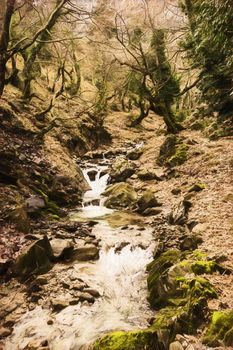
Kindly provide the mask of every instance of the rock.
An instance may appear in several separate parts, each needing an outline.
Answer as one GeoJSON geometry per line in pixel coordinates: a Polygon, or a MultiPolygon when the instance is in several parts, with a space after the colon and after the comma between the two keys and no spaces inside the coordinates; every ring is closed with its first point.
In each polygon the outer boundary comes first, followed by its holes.
{"type": "Polygon", "coordinates": [[[86,286],[86,284],[82,282],[76,282],[76,284],[74,284],[70,287],[74,290],[79,290],[77,291],[83,290],[86,286]]]}
{"type": "Polygon", "coordinates": [[[90,180],[90,181],[94,181],[98,172],[96,171],[98,170],[93,169],[89,171],[88,172],[87,174],[90,180]]]}
{"type": "Polygon", "coordinates": [[[114,163],[112,165],[111,172],[110,170],[110,175],[112,182],[121,182],[125,181],[135,173],[136,169],[136,165],[132,162],[131,162],[126,159],[122,157],[118,157],[114,163]]]}
{"type": "Polygon", "coordinates": [[[181,189],[177,188],[175,188],[171,190],[171,192],[173,195],[177,195],[181,193],[181,189]]]}
{"type": "Polygon", "coordinates": [[[0,257],[0,275],[5,274],[11,264],[11,260],[7,259],[7,258],[5,259],[0,257]]]}
{"type": "Polygon", "coordinates": [[[160,165],[165,165],[171,167],[172,167],[183,164],[187,159],[187,152],[189,148],[188,144],[183,143],[182,139],[179,138],[174,135],[169,135],[161,146],[159,156],[156,162],[160,165]]]}
{"type": "Polygon", "coordinates": [[[117,253],[120,252],[123,248],[130,244],[130,242],[122,242],[118,244],[114,250],[116,254],[117,253]]]}
{"type": "Polygon", "coordinates": [[[59,312],[65,308],[69,306],[69,302],[67,300],[59,299],[52,299],[51,302],[52,310],[55,312],[59,312]]]}
{"type": "Polygon", "coordinates": [[[30,229],[30,222],[24,205],[23,205],[19,207],[12,211],[10,215],[11,221],[15,224],[17,229],[22,232],[24,233],[28,233],[30,229]]]}
{"type": "Polygon", "coordinates": [[[84,293],[88,293],[89,294],[95,298],[96,298],[100,297],[100,293],[96,290],[91,288],[87,288],[83,289],[83,291],[84,293]]]}
{"type": "Polygon", "coordinates": [[[65,259],[70,258],[73,252],[74,247],[72,243],[63,239],[52,239],[50,242],[51,247],[52,249],[53,255],[55,259],[65,259]]]}
{"type": "Polygon", "coordinates": [[[34,243],[30,246],[22,253],[18,257],[14,266],[14,270],[17,276],[23,279],[27,278],[32,274],[42,274],[47,272],[53,267],[51,262],[52,258],[52,250],[49,241],[46,235],[44,238],[34,243]]]}
{"type": "Polygon", "coordinates": [[[158,179],[160,180],[156,174],[152,172],[147,169],[141,169],[141,170],[137,172],[137,175],[140,180],[154,180],[154,179],[158,180],[158,179]]]}
{"type": "Polygon", "coordinates": [[[158,202],[153,193],[149,190],[148,190],[143,193],[143,194],[139,199],[137,202],[138,208],[138,212],[141,213],[145,211],[146,209],[151,208],[157,206],[158,206],[158,202]]]}
{"type": "Polygon", "coordinates": [[[122,182],[121,183],[115,184],[109,187],[104,193],[105,196],[108,196],[107,200],[104,203],[105,206],[109,208],[131,208],[135,206],[137,199],[137,194],[133,187],[129,184],[122,182]]]}
{"type": "Polygon", "coordinates": [[[81,261],[96,260],[99,258],[99,249],[94,245],[93,245],[89,244],[91,245],[86,245],[82,247],[75,248],[73,254],[74,259],[81,261]]]}
{"type": "Polygon", "coordinates": [[[192,205],[192,204],[189,200],[185,199],[181,200],[178,205],[173,209],[172,213],[170,213],[168,220],[170,224],[175,225],[184,225],[187,219],[187,215],[189,210],[192,205]]]}
{"type": "Polygon", "coordinates": [[[188,192],[199,192],[205,189],[206,187],[206,185],[202,183],[197,183],[195,184],[190,188],[188,192]]]}
{"type": "Polygon", "coordinates": [[[143,150],[140,148],[137,149],[136,147],[135,149],[128,151],[126,155],[128,159],[133,160],[138,160],[141,156],[143,154],[143,150]]]}
{"type": "MultiPolygon", "coordinates": [[[[59,205],[67,206],[68,204],[72,204],[72,205],[80,203],[82,198],[82,193],[89,189],[89,185],[87,184],[86,180],[82,180],[82,181],[83,182],[79,183],[79,177],[75,178],[70,177],[62,174],[58,174],[54,176],[52,184],[48,191],[49,197],[53,201],[54,201],[59,205]]],[[[80,174],[80,177],[84,176],[80,174]]]]}
{"type": "Polygon", "coordinates": [[[182,251],[189,250],[193,250],[197,249],[198,245],[202,243],[203,241],[200,236],[197,236],[193,234],[192,235],[186,236],[183,238],[181,243],[180,244],[180,248],[182,251]]]}
{"type": "Polygon", "coordinates": [[[160,214],[162,211],[162,209],[158,208],[147,208],[147,209],[143,211],[142,215],[145,216],[152,216],[160,214]]]}
{"type": "Polygon", "coordinates": [[[203,339],[203,343],[208,345],[212,347],[215,347],[220,345],[225,344],[226,346],[233,347],[233,310],[227,310],[225,311],[215,311],[213,312],[211,320],[206,333],[203,339]]]}
{"type": "Polygon", "coordinates": [[[27,212],[29,213],[33,213],[37,212],[42,209],[46,207],[46,204],[43,198],[39,196],[35,195],[33,195],[25,201],[26,209],[27,212]]]}
{"type": "Polygon", "coordinates": [[[172,343],[169,345],[169,350],[184,350],[184,349],[180,342],[178,341],[176,341],[172,343]]]}
{"type": "Polygon", "coordinates": [[[12,333],[12,330],[8,328],[2,327],[0,329],[0,339],[3,338],[7,337],[8,336],[12,333]]]}
{"type": "Polygon", "coordinates": [[[81,302],[86,301],[90,303],[94,303],[95,301],[95,299],[91,294],[82,292],[81,294],[80,292],[79,299],[81,302]]]}

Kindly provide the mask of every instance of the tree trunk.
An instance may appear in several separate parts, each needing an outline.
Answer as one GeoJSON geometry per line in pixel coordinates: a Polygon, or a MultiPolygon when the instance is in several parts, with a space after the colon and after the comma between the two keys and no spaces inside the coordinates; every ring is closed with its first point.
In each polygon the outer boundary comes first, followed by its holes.
{"type": "Polygon", "coordinates": [[[182,130],[184,129],[175,119],[175,118],[171,110],[169,105],[164,104],[163,118],[165,123],[166,124],[168,133],[177,133],[182,130]]]}
{"type": "Polygon", "coordinates": [[[6,64],[9,58],[7,51],[9,41],[10,33],[10,25],[12,16],[14,12],[15,0],[5,0],[3,4],[1,4],[3,12],[3,16],[1,19],[1,24],[0,29],[1,27],[0,38],[0,96],[2,95],[4,88],[5,84],[6,64]]]}
{"type": "Polygon", "coordinates": [[[1,52],[0,55],[0,95],[1,97],[4,90],[5,82],[5,77],[6,65],[6,61],[3,56],[2,58],[1,52]]]}

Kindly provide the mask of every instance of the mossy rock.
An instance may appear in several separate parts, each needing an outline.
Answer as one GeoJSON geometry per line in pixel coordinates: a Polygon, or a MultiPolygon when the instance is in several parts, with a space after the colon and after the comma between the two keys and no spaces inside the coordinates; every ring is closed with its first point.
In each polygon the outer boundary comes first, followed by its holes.
{"type": "Polygon", "coordinates": [[[108,334],[102,337],[101,339],[97,340],[93,347],[93,350],[145,350],[164,349],[158,346],[158,342],[157,333],[151,330],[139,330],[141,331],[121,332],[121,331],[108,334]]]}
{"type": "Polygon", "coordinates": [[[222,344],[223,343],[227,346],[233,346],[233,310],[230,310],[226,311],[214,311],[212,315],[211,321],[208,327],[206,334],[203,339],[203,343],[204,343],[210,346],[218,346],[222,344]]]}
{"type": "Polygon", "coordinates": [[[206,187],[206,185],[202,183],[197,183],[193,185],[189,190],[189,192],[199,192],[205,189],[206,187]]]}
{"type": "Polygon", "coordinates": [[[135,206],[137,199],[137,194],[133,187],[126,183],[123,182],[112,185],[104,192],[104,195],[108,197],[104,204],[108,208],[114,208],[118,209],[125,208],[131,208],[135,206]]]}
{"type": "Polygon", "coordinates": [[[179,165],[182,165],[187,159],[187,152],[189,148],[187,144],[181,144],[177,146],[175,150],[175,153],[168,159],[167,164],[172,167],[179,165]]]}
{"type": "Polygon", "coordinates": [[[194,274],[198,275],[205,274],[211,274],[218,271],[218,272],[223,273],[225,271],[223,267],[222,267],[214,261],[210,260],[210,261],[201,260],[199,261],[195,261],[195,262],[191,264],[191,268],[194,274]]]}
{"type": "Polygon", "coordinates": [[[165,165],[171,167],[172,167],[183,164],[187,159],[187,152],[189,148],[188,144],[183,143],[181,139],[178,138],[174,135],[169,135],[164,142],[161,147],[159,156],[156,162],[160,165],[165,165]]]}
{"type": "Polygon", "coordinates": [[[169,250],[164,252],[151,263],[148,265],[147,269],[149,272],[148,281],[148,292],[149,290],[148,300],[151,306],[156,309],[168,306],[183,306],[187,304],[191,296],[196,299],[201,298],[216,298],[217,294],[206,279],[198,277],[192,276],[193,272],[209,271],[210,273],[222,268],[219,265],[212,261],[193,261],[189,252],[182,253],[177,250],[169,250]]]}
{"type": "Polygon", "coordinates": [[[138,211],[139,213],[143,213],[146,209],[151,208],[157,206],[158,206],[158,202],[153,192],[149,190],[148,190],[144,192],[137,202],[138,207],[138,211]]]}
{"type": "Polygon", "coordinates": [[[112,165],[112,168],[110,172],[110,176],[113,182],[122,182],[124,181],[134,174],[136,170],[136,165],[132,162],[122,157],[118,157],[112,165]]]}
{"type": "Polygon", "coordinates": [[[33,274],[41,274],[46,273],[53,267],[51,262],[53,253],[51,246],[47,236],[42,239],[37,241],[30,246],[21,253],[17,259],[14,267],[14,271],[19,278],[24,280],[33,274]]]}

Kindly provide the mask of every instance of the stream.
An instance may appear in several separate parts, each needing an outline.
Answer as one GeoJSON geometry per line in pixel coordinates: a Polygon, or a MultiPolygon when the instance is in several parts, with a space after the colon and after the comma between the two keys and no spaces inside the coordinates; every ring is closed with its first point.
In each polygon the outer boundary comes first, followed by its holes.
{"type": "Polygon", "coordinates": [[[76,275],[94,289],[98,291],[100,296],[93,304],[85,303],[69,306],[58,313],[52,313],[50,309],[37,306],[34,310],[26,312],[16,324],[13,333],[6,343],[6,350],[22,350],[32,341],[41,341],[46,338],[50,350],[86,350],[91,348],[91,344],[100,336],[109,332],[117,330],[125,331],[146,328],[152,313],[146,300],[147,292],[146,274],[145,272],[146,266],[152,259],[152,254],[155,244],[150,226],[145,227],[142,217],[136,214],[112,210],[105,207],[103,194],[109,182],[108,166],[86,163],[83,172],[86,179],[90,186],[90,190],[85,193],[83,199],[83,206],[70,214],[70,220],[83,222],[92,220],[96,222],[92,232],[100,242],[100,256],[97,261],[75,262],[72,267],[76,275]],[[53,322],[48,322],[52,318],[53,322]]]}

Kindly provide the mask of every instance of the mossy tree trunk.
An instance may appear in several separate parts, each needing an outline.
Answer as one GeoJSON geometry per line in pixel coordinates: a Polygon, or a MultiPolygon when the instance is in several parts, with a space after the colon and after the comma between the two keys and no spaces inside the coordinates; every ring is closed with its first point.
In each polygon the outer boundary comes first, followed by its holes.
{"type": "Polygon", "coordinates": [[[2,95],[4,88],[5,84],[6,66],[7,62],[10,57],[9,53],[7,51],[8,46],[10,37],[10,25],[13,13],[14,13],[15,1],[16,0],[5,0],[0,6],[2,6],[3,14],[0,37],[0,96],[2,95]]]}

